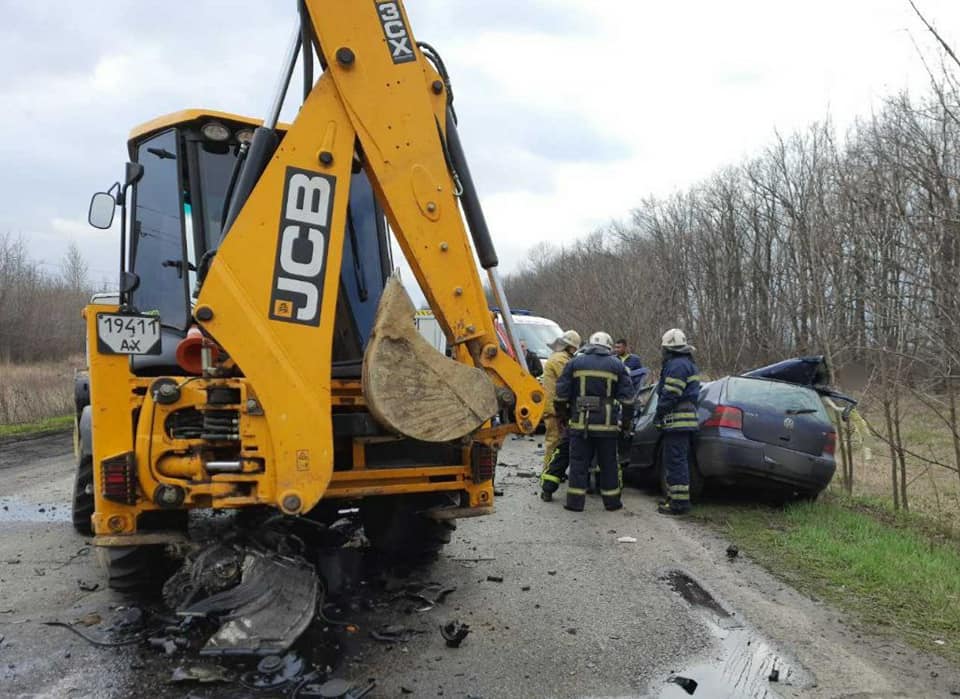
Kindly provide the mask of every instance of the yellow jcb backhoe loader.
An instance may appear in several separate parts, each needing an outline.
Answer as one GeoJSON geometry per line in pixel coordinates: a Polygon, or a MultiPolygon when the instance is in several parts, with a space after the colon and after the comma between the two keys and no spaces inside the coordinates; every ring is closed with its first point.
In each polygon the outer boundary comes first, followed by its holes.
{"type": "Polygon", "coordinates": [[[543,393],[537,381],[500,346],[472,249],[487,273],[512,342],[511,313],[495,270],[498,262],[457,133],[450,80],[436,50],[415,42],[400,0],[304,0],[265,121],[195,109],[161,117],[132,130],[125,180],[92,197],[90,224],[107,228],[120,207],[120,294],[85,307],[89,369],[77,378],[78,469],[74,505],[74,526],[91,534],[107,561],[111,586],[131,590],[149,578],[158,553],[184,540],[187,510],[269,508],[283,515],[332,522],[345,507],[358,507],[369,541],[381,551],[414,555],[442,546],[455,519],[491,512],[497,449],[510,431],[532,432],[543,409],[543,393]],[[444,358],[416,333],[412,303],[392,271],[391,232],[453,346],[453,359],[444,358]],[[295,64],[303,57],[304,101],[293,124],[277,123],[295,64]],[[491,418],[505,406],[516,416],[516,424],[495,426],[491,418]],[[322,71],[313,79],[314,55],[322,71]]]}

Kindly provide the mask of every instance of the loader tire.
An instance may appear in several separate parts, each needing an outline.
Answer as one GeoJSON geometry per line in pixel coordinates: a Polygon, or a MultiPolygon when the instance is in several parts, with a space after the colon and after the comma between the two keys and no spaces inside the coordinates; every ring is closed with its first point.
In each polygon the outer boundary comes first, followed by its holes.
{"type": "Polygon", "coordinates": [[[72,504],[72,520],[75,530],[80,534],[86,536],[93,536],[91,518],[94,512],[94,494],[93,465],[92,456],[81,456],[76,470],[72,504]]]}
{"type": "Polygon", "coordinates": [[[457,528],[453,520],[435,520],[420,514],[431,507],[449,502],[445,496],[427,496],[368,497],[360,506],[360,514],[366,536],[373,548],[392,559],[413,563],[422,563],[434,560],[439,552],[451,540],[452,532],[457,528]]]}
{"type": "Polygon", "coordinates": [[[165,556],[165,545],[143,545],[141,546],[103,547],[99,549],[101,560],[107,569],[108,587],[114,591],[130,594],[154,594],[160,591],[164,582],[174,570],[175,564],[165,556]]]}

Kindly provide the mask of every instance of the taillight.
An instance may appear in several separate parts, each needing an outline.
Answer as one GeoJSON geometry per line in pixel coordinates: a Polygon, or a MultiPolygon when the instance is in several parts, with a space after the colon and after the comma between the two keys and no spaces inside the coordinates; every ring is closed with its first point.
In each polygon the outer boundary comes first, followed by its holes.
{"type": "Polygon", "coordinates": [[[703,427],[721,427],[742,430],[743,424],[743,416],[742,411],[737,407],[718,405],[708,419],[703,423],[703,427]]]}
{"type": "Polygon", "coordinates": [[[836,448],[837,433],[835,431],[831,431],[826,434],[826,441],[822,452],[826,455],[834,455],[836,448]]]}
{"type": "Polygon", "coordinates": [[[136,485],[135,456],[131,451],[105,460],[101,463],[102,471],[102,496],[107,499],[124,504],[136,504],[136,485]]]}
{"type": "Polygon", "coordinates": [[[497,450],[491,448],[481,443],[474,443],[471,453],[471,458],[472,476],[474,483],[482,483],[490,480],[494,477],[498,454],[497,450]]]}

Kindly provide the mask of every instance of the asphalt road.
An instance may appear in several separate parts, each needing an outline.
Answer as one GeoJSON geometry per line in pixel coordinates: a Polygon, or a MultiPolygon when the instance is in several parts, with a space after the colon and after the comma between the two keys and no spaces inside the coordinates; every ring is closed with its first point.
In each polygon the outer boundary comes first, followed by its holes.
{"type": "MultiPolygon", "coordinates": [[[[805,597],[750,562],[748,550],[732,561],[726,555],[727,543],[697,523],[657,516],[652,496],[628,490],[625,511],[607,514],[595,498],[581,515],[537,499],[537,440],[513,439],[503,449],[497,484],[505,491],[494,516],[462,521],[454,540],[434,566],[409,578],[456,589],[431,610],[384,590],[364,591],[341,612],[359,628],[345,640],[332,674],[358,684],[377,681],[370,697],[687,697],[691,694],[667,679],[676,675],[699,683],[692,696],[935,697],[960,692],[960,669],[861,627],[825,603],[805,597]],[[471,632],[459,649],[446,648],[438,625],[454,618],[470,624],[471,632]],[[369,631],[390,624],[410,630],[409,640],[386,643],[371,639],[369,631]]],[[[249,690],[237,683],[169,684],[171,671],[196,661],[182,652],[167,656],[142,644],[97,648],[63,628],[42,625],[46,621],[84,622],[82,631],[110,639],[109,626],[137,602],[106,591],[92,546],[69,525],[69,501],[73,468],[68,435],[0,446],[0,697],[169,697],[286,696],[249,690]]]]}

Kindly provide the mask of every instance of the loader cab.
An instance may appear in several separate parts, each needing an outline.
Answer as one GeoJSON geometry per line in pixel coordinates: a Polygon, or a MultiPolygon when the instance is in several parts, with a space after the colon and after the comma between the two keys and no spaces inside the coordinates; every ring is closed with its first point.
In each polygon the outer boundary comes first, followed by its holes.
{"type": "MultiPolygon", "coordinates": [[[[181,373],[175,359],[175,348],[191,324],[192,305],[198,292],[198,273],[212,261],[220,241],[229,193],[241,144],[250,139],[259,121],[224,113],[192,110],[166,115],[133,130],[128,144],[130,160],[143,166],[143,176],[133,185],[129,214],[129,246],[126,268],[136,274],[136,285],[128,299],[136,310],[160,316],[162,329],[162,354],[132,357],[133,372],[143,376],[181,373]]],[[[371,330],[379,297],[392,267],[385,220],[366,175],[356,166],[350,188],[350,200],[334,337],[334,376],[358,377],[363,351],[371,330]]],[[[282,139],[286,127],[278,127],[282,139]]]]}

